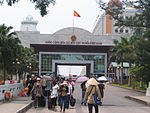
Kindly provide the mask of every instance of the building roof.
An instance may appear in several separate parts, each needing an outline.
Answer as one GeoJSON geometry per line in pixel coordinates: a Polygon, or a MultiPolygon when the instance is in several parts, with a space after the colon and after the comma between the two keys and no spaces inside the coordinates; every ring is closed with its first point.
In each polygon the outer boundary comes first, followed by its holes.
{"type": "Polygon", "coordinates": [[[77,34],[90,35],[94,35],[92,33],[84,29],[76,27],[66,27],[68,28],[64,28],[59,30],[54,33],[55,34],[66,34],[64,35],[69,34],[73,34],[73,30],[74,28],[74,33],[77,34]]]}

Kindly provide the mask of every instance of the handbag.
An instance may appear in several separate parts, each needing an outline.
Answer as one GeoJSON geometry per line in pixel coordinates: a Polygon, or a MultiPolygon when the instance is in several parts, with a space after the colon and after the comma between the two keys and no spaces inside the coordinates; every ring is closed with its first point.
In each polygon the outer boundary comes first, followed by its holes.
{"type": "Polygon", "coordinates": [[[76,100],[72,95],[70,98],[70,106],[75,106],[76,100]]]}
{"type": "Polygon", "coordinates": [[[99,99],[98,95],[96,91],[96,86],[95,88],[95,92],[92,96],[94,103],[94,105],[101,105],[102,104],[100,98],[99,99]]]}

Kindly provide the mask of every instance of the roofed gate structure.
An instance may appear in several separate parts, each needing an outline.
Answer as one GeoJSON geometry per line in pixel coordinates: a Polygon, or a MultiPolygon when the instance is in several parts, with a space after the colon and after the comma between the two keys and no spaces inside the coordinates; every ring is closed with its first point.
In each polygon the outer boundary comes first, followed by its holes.
{"type": "Polygon", "coordinates": [[[57,71],[57,66],[60,65],[82,65],[86,66],[86,70],[87,70],[86,74],[89,75],[92,73],[94,74],[107,73],[107,63],[108,51],[111,46],[113,46],[113,40],[117,38],[119,39],[119,37],[115,36],[99,35],[94,35],[90,32],[84,29],[80,28],[79,28],[68,27],[63,29],[59,30],[53,34],[39,34],[41,33],[35,30],[31,31],[17,31],[18,36],[21,41],[22,45],[26,47],[33,47],[35,51],[35,52],[39,54],[39,58],[38,71],[37,73],[40,75],[50,73],[56,73],[57,71]],[[73,32],[73,28],[74,30],[74,35],[73,32]]]}

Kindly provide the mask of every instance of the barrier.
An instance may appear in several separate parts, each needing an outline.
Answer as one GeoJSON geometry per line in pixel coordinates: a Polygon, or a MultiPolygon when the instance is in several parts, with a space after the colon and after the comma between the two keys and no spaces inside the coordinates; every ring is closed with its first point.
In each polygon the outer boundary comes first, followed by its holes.
{"type": "Polygon", "coordinates": [[[13,83],[15,84],[10,84],[0,85],[0,100],[4,100],[5,98],[5,94],[8,90],[9,91],[11,92],[13,96],[18,96],[20,93],[24,88],[23,84],[21,83],[13,83]]]}

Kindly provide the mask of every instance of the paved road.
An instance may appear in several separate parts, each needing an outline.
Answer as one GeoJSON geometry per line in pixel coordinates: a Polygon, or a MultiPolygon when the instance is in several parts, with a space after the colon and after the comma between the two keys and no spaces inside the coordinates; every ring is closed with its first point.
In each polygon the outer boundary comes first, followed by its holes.
{"type": "MultiPolygon", "coordinates": [[[[123,97],[129,95],[136,96],[145,95],[142,93],[133,91],[116,87],[107,85],[105,91],[105,96],[103,102],[103,106],[99,107],[100,109],[100,113],[150,113],[150,107],[144,106],[144,105],[125,98],[123,97]]],[[[78,85],[76,85],[74,97],[75,96],[77,100],[76,106],[67,110],[66,113],[88,113],[87,106],[80,106],[81,93],[80,93],[81,91],[79,87],[79,83],[78,85]]],[[[26,113],[57,113],[47,109],[47,107],[44,108],[38,108],[36,109],[32,108],[26,113]]],[[[59,108],[58,109],[59,111],[59,108]]]]}

